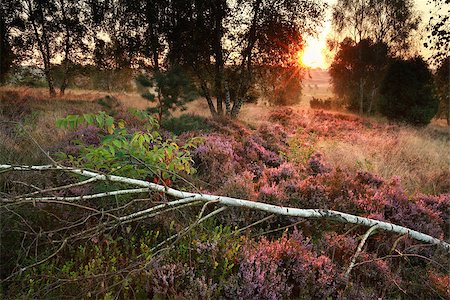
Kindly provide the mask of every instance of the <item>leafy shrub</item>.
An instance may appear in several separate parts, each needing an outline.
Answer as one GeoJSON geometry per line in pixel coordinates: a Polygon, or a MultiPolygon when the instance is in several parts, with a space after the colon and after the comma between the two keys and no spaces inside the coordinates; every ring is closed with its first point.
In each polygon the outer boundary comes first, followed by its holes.
{"type": "Polygon", "coordinates": [[[396,60],[391,64],[381,85],[380,92],[382,96],[380,100],[380,109],[381,113],[391,119],[395,120],[404,121],[416,125],[424,125],[428,124],[438,111],[439,100],[435,97],[433,90],[432,74],[421,57],[417,57],[409,60],[396,60]]]}
{"type": "Polygon", "coordinates": [[[96,115],[86,114],[81,116],[72,115],[57,121],[57,126],[75,129],[84,123],[91,126],[84,130],[89,136],[81,134],[81,140],[77,141],[79,153],[75,156],[62,153],[64,158],[69,159],[71,163],[80,167],[93,169],[99,171],[113,171],[119,175],[144,178],[177,179],[177,173],[183,171],[189,174],[196,171],[191,166],[192,161],[189,150],[194,148],[200,143],[200,139],[191,139],[180,146],[172,140],[163,140],[158,131],[159,125],[156,119],[143,112],[135,111],[137,115],[146,121],[143,131],[132,131],[127,129],[123,120],[117,120],[103,112],[96,115]]]}
{"type": "Polygon", "coordinates": [[[108,95],[106,96],[98,99],[97,102],[100,105],[110,110],[118,108],[120,106],[120,102],[119,101],[116,97],[108,95]]]}
{"type": "Polygon", "coordinates": [[[44,71],[38,68],[28,67],[17,67],[10,72],[6,82],[13,85],[33,87],[34,88],[44,87],[48,87],[47,80],[46,82],[44,71]]]}

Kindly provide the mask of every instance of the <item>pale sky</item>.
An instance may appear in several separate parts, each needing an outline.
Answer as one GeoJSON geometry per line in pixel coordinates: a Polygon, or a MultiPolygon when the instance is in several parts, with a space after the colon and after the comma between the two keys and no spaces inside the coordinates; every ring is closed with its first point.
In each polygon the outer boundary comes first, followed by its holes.
{"type": "MultiPolygon", "coordinates": [[[[325,23],[319,31],[319,36],[315,38],[311,37],[306,37],[307,45],[305,49],[302,60],[305,65],[314,68],[319,67],[325,69],[329,67],[332,59],[331,55],[327,49],[326,41],[331,33],[331,8],[338,0],[329,0],[324,2],[329,3],[329,7],[325,23]]],[[[430,9],[434,6],[426,4],[428,0],[416,0],[414,2],[417,10],[422,19],[422,29],[427,24],[430,17],[430,9]]],[[[420,44],[419,47],[419,53],[426,58],[430,56],[429,51],[420,44]]]]}

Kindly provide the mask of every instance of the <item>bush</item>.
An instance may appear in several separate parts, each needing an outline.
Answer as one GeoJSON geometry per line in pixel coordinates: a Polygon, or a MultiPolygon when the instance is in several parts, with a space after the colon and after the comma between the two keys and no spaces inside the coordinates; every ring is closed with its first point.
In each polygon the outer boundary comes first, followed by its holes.
{"type": "Polygon", "coordinates": [[[227,296],[234,299],[285,299],[302,297],[302,299],[325,299],[335,294],[338,277],[335,266],[328,257],[315,253],[312,248],[297,230],[290,237],[284,236],[278,240],[269,241],[263,237],[258,243],[249,243],[243,246],[238,259],[239,268],[237,274],[231,277],[225,289],[227,296]]]}
{"type": "Polygon", "coordinates": [[[432,74],[421,57],[417,57],[409,60],[399,60],[395,61],[391,64],[381,85],[380,112],[384,115],[391,119],[402,121],[415,125],[424,125],[428,124],[438,111],[438,100],[433,93],[432,78],[432,74]]]}
{"type": "Polygon", "coordinates": [[[204,131],[208,132],[212,127],[207,123],[207,119],[203,117],[190,114],[184,114],[179,117],[167,119],[162,122],[162,127],[167,130],[168,130],[176,135],[179,135],[186,132],[195,131],[204,131]]]}
{"type": "Polygon", "coordinates": [[[324,110],[338,109],[342,108],[343,104],[342,102],[337,100],[330,97],[323,99],[322,99],[314,97],[310,100],[310,107],[313,109],[326,109],[324,110]]]}
{"type": "Polygon", "coordinates": [[[163,116],[170,116],[170,113],[178,109],[182,110],[186,109],[185,105],[198,97],[198,92],[192,80],[186,72],[179,68],[173,68],[163,72],[155,72],[151,78],[146,78],[142,75],[138,76],[136,80],[138,85],[145,89],[141,96],[151,102],[156,102],[156,107],[151,107],[147,109],[150,113],[158,113],[158,118],[161,122],[163,116]]]}
{"type": "Polygon", "coordinates": [[[284,107],[282,108],[278,108],[272,111],[271,112],[269,116],[269,121],[276,123],[278,123],[284,126],[286,126],[290,124],[290,123],[296,116],[293,109],[288,107],[284,107]]]}
{"type": "Polygon", "coordinates": [[[158,131],[159,127],[158,121],[143,111],[135,111],[136,116],[146,121],[145,128],[141,130],[126,129],[124,120],[117,120],[103,112],[97,114],[71,115],[57,121],[57,126],[72,129],[78,129],[74,136],[77,140],[73,140],[60,156],[75,166],[100,171],[113,170],[116,174],[124,176],[163,179],[176,179],[181,171],[187,174],[196,172],[191,166],[192,161],[189,150],[194,149],[201,139],[189,139],[183,146],[179,146],[174,140],[165,140],[158,131]],[[81,125],[88,125],[84,129],[80,129],[81,125]]]}

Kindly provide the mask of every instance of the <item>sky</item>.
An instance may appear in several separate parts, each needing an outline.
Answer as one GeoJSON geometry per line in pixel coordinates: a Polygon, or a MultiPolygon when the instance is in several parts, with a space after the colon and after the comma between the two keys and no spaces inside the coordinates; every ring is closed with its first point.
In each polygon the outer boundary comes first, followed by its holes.
{"type": "MultiPolygon", "coordinates": [[[[325,1],[329,6],[326,19],[323,25],[319,30],[318,37],[306,37],[306,45],[301,60],[304,65],[311,68],[318,68],[327,69],[332,61],[332,54],[327,49],[327,39],[330,35],[332,31],[331,24],[331,8],[338,0],[329,0],[325,1]]],[[[427,0],[415,0],[414,3],[422,19],[422,26],[423,28],[430,18],[430,10],[433,6],[427,5],[427,0]]],[[[421,45],[420,45],[419,53],[426,58],[430,56],[430,52],[421,45]]]]}

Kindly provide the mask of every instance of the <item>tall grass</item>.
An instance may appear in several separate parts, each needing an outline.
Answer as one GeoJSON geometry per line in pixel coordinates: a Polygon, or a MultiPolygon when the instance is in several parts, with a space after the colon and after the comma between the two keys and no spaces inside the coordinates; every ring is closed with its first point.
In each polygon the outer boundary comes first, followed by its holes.
{"type": "Polygon", "coordinates": [[[369,171],[386,178],[390,178],[394,176],[399,176],[406,190],[412,194],[418,192],[436,194],[450,192],[450,175],[449,171],[450,153],[449,139],[444,135],[438,136],[429,129],[418,129],[404,126],[399,128],[396,132],[381,130],[373,132],[358,132],[358,138],[349,140],[322,140],[318,145],[324,154],[325,158],[332,166],[357,171],[369,171]]]}

